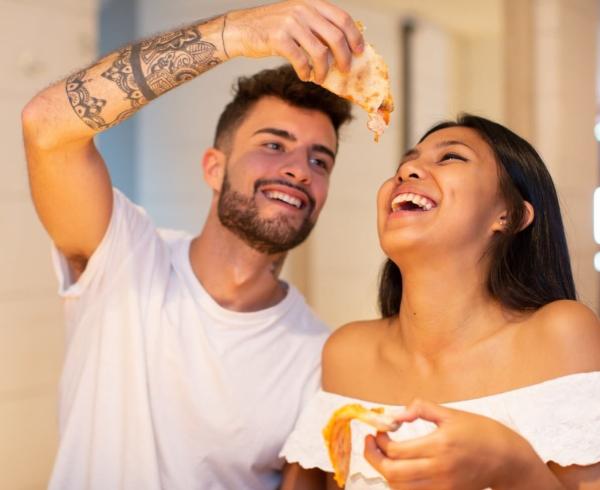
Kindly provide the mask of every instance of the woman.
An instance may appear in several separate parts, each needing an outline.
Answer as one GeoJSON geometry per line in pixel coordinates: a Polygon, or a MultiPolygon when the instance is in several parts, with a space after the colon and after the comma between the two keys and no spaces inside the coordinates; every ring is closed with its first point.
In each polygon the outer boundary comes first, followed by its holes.
{"type": "MultiPolygon", "coordinates": [[[[374,435],[366,425],[353,424],[353,453],[346,489],[457,489],[461,490],[504,489],[600,489],[600,325],[594,313],[577,302],[557,196],[550,175],[536,152],[527,142],[499,124],[476,116],[464,115],[457,121],[435,125],[404,158],[394,176],[383,184],[378,195],[378,229],[381,246],[389,258],[383,270],[379,296],[382,319],[351,323],[337,330],[328,340],[323,353],[323,389],[305,410],[282,452],[289,462],[332,471],[320,433],[332,412],[344,404],[359,402],[368,407],[382,406],[404,423],[396,433],[374,435]]],[[[324,488],[324,479],[316,472],[291,465],[284,488],[324,488]]],[[[337,488],[329,476],[328,488],[337,488]]]]}

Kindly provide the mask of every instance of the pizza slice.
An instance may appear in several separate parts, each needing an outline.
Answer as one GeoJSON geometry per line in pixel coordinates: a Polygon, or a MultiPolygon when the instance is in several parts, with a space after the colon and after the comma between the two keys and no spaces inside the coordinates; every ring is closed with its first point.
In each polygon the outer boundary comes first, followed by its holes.
{"type": "MultiPolygon", "coordinates": [[[[378,141],[380,136],[389,125],[390,114],[394,109],[394,104],[390,84],[388,67],[383,59],[367,41],[364,50],[360,55],[353,55],[350,72],[341,72],[336,64],[332,64],[325,79],[321,85],[330,91],[362,107],[369,114],[368,128],[375,133],[375,141],[378,141]]],[[[358,21],[357,25],[362,33],[365,27],[358,21]]]]}
{"type": "Polygon", "coordinates": [[[336,410],[323,430],[323,435],[334,470],[334,478],[340,488],[344,487],[349,470],[352,444],[350,422],[354,419],[360,420],[374,427],[379,431],[383,432],[396,430],[400,425],[392,416],[383,413],[383,408],[378,408],[368,409],[359,404],[348,404],[336,410]]]}

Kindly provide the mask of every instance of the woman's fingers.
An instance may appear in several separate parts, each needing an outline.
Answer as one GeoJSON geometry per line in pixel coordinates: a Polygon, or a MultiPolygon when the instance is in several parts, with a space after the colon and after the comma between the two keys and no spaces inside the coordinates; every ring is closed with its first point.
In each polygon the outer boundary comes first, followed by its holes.
{"type": "Polygon", "coordinates": [[[404,460],[434,457],[439,451],[438,436],[435,432],[425,436],[403,441],[395,441],[391,440],[387,433],[378,433],[375,437],[375,443],[384,456],[393,459],[402,459],[404,460]]]}
{"type": "Polygon", "coordinates": [[[428,457],[421,457],[413,459],[395,459],[386,456],[377,443],[375,437],[369,435],[365,440],[365,446],[364,457],[369,463],[391,483],[397,484],[407,484],[407,488],[416,488],[431,480],[434,472],[434,460],[428,457]]]}
{"type": "Polygon", "coordinates": [[[411,422],[417,419],[422,419],[439,425],[452,416],[455,412],[454,410],[420,399],[416,399],[407,407],[405,411],[394,415],[395,420],[402,422],[411,422]]]}

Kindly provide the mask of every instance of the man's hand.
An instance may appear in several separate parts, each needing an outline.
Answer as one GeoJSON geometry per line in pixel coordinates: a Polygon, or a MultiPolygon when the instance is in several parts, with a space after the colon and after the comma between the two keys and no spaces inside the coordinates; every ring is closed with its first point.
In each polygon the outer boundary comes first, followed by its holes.
{"type": "Polygon", "coordinates": [[[224,45],[229,56],[262,57],[277,55],[286,58],[292,65],[301,79],[307,80],[313,69],[317,83],[324,81],[332,59],[341,70],[347,71],[350,67],[352,55],[362,52],[364,40],[354,21],[347,12],[324,0],[290,0],[285,2],[254,8],[230,12],[226,17],[224,24],[224,45]]]}
{"type": "Polygon", "coordinates": [[[393,442],[386,433],[378,433],[376,437],[368,436],[365,442],[365,459],[388,480],[390,487],[395,490],[438,490],[451,489],[464,490],[503,489],[556,490],[565,489],[523,438],[505,426],[489,418],[444,407],[423,401],[416,401],[395,419],[402,422],[411,422],[419,418],[436,424],[438,429],[426,436],[402,442],[393,442]]]}

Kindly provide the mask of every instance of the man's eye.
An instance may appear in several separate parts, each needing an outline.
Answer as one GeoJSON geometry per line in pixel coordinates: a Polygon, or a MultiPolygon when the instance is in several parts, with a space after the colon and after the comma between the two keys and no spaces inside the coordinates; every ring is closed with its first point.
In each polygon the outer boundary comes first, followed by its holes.
{"type": "Polygon", "coordinates": [[[440,161],[443,162],[449,160],[458,160],[466,162],[467,160],[466,158],[456,153],[452,153],[450,152],[445,154],[444,155],[440,161]]]}
{"type": "Polygon", "coordinates": [[[268,142],[264,144],[265,147],[271,150],[278,151],[283,149],[283,145],[279,144],[281,143],[273,142],[268,142]]]}
{"type": "Polygon", "coordinates": [[[310,161],[311,164],[321,168],[325,170],[328,170],[328,166],[326,161],[318,158],[311,158],[310,161]]]}

